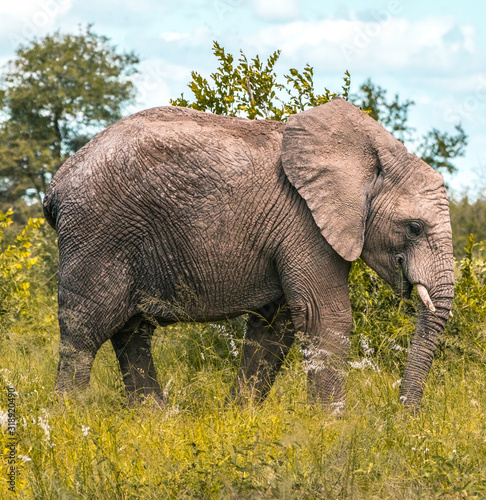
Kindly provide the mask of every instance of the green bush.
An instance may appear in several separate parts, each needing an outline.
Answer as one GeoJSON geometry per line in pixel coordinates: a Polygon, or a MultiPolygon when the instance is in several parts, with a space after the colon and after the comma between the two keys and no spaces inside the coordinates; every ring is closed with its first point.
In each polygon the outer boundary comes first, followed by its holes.
{"type": "Polygon", "coordinates": [[[474,243],[474,237],[470,233],[465,252],[465,256],[461,261],[457,272],[453,310],[454,317],[448,320],[442,344],[442,353],[452,355],[466,356],[471,359],[482,362],[486,362],[486,337],[484,328],[486,316],[486,264],[484,260],[474,257],[474,253],[483,253],[483,243],[474,243]]]}
{"type": "Polygon", "coordinates": [[[418,304],[417,297],[413,296],[412,300],[402,300],[394,294],[393,290],[371,269],[359,259],[353,263],[350,274],[349,285],[353,316],[351,358],[359,358],[363,369],[368,367],[372,369],[385,368],[398,369],[405,361],[409,342],[415,327],[415,311],[418,304]]]}
{"type": "MultiPolygon", "coordinates": [[[[43,223],[44,219],[30,219],[24,229],[16,235],[14,242],[5,246],[0,253],[0,323],[5,327],[7,321],[11,321],[19,314],[25,314],[29,306],[28,299],[31,293],[30,269],[39,262],[39,257],[32,255],[34,235],[43,223]]],[[[13,222],[10,216],[13,210],[8,210],[5,214],[0,211],[0,245],[4,236],[3,229],[9,227],[13,222]]]]}

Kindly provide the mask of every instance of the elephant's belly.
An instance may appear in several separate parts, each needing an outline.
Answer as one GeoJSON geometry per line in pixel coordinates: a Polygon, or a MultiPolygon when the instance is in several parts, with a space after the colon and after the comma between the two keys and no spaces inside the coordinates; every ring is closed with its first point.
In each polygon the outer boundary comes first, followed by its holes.
{"type": "Polygon", "coordinates": [[[217,260],[212,266],[202,266],[180,273],[165,273],[157,279],[157,286],[147,290],[138,298],[140,311],[155,317],[161,323],[180,321],[213,321],[238,316],[253,311],[280,298],[283,294],[277,274],[271,265],[263,266],[255,266],[255,273],[250,273],[243,266],[239,268],[218,264],[217,260]]]}

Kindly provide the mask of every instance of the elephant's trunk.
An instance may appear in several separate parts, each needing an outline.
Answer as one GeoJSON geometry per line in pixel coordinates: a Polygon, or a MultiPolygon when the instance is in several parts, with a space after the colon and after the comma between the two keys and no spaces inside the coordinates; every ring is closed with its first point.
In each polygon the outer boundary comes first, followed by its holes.
{"type": "Polygon", "coordinates": [[[450,314],[454,292],[454,286],[450,279],[429,290],[430,298],[436,311],[431,310],[421,303],[417,322],[415,335],[413,339],[401,384],[401,401],[417,409],[420,404],[426,380],[431,367],[435,352],[447,320],[450,314]]]}

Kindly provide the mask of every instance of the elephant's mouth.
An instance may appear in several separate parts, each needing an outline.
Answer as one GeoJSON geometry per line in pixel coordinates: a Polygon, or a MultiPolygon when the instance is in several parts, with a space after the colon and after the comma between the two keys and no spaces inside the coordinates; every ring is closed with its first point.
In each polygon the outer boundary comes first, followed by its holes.
{"type": "Polygon", "coordinates": [[[394,292],[401,298],[410,299],[414,284],[406,277],[403,267],[404,259],[402,255],[398,255],[396,259],[395,267],[398,278],[395,282],[393,288],[394,292]]]}
{"type": "Polygon", "coordinates": [[[430,311],[435,312],[435,307],[429,295],[427,288],[422,284],[418,282],[414,283],[408,279],[403,268],[404,261],[402,256],[397,257],[397,265],[396,267],[398,275],[398,279],[394,290],[397,295],[402,298],[409,299],[415,283],[417,291],[423,303],[430,311]]]}
{"type": "Polygon", "coordinates": [[[413,288],[413,283],[409,282],[403,274],[402,272],[402,278],[396,287],[395,292],[400,298],[409,299],[410,299],[413,288]]]}

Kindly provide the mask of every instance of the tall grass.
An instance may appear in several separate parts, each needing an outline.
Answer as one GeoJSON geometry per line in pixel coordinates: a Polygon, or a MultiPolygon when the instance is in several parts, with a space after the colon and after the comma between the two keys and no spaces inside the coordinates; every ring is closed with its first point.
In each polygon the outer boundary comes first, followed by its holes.
{"type": "MultiPolygon", "coordinates": [[[[167,393],[168,405],[162,409],[150,401],[136,408],[128,407],[120,374],[111,346],[105,344],[98,355],[93,370],[91,389],[79,398],[58,400],[54,394],[58,339],[55,293],[35,264],[18,270],[31,293],[23,298],[26,306],[5,315],[0,325],[0,379],[4,386],[14,386],[17,393],[17,455],[21,474],[16,478],[16,493],[9,492],[4,466],[0,473],[0,498],[73,499],[250,498],[323,499],[480,498],[486,497],[486,354],[484,330],[485,266],[473,258],[474,243],[470,241],[466,259],[459,265],[454,314],[427,383],[422,412],[413,416],[398,402],[398,384],[414,324],[415,299],[401,302],[362,262],[354,265],[350,287],[355,313],[349,371],[347,379],[348,402],[345,417],[339,418],[307,404],[306,381],[299,347],[294,345],[270,394],[261,406],[250,401],[240,406],[226,399],[239,364],[244,326],[242,319],[210,324],[185,323],[157,329],[154,341],[154,354],[160,383],[167,393]]],[[[2,390],[0,401],[0,442],[7,443],[8,434],[5,428],[6,390],[2,390]]],[[[46,248],[45,233],[39,231],[31,236],[33,250],[46,248]]]]}

